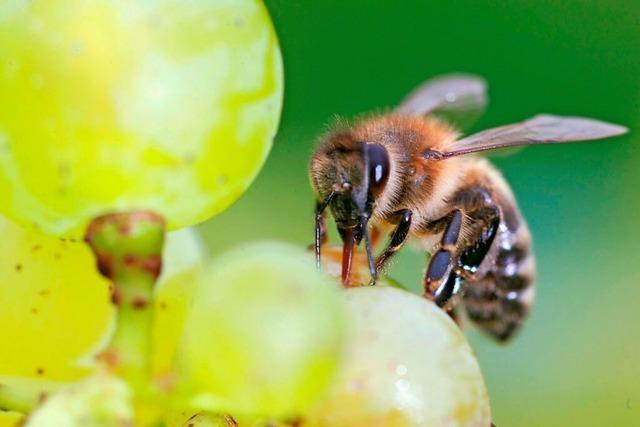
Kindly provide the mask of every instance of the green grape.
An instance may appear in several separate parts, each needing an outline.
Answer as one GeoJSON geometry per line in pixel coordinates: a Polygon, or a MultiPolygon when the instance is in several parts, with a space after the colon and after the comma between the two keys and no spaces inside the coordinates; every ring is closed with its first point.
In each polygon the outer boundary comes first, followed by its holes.
{"type": "Polygon", "coordinates": [[[100,276],[96,270],[94,256],[84,243],[51,237],[21,228],[5,219],[0,217],[0,308],[0,323],[3,327],[0,357],[0,374],[5,375],[60,380],[74,379],[86,374],[94,355],[106,341],[113,327],[114,313],[110,303],[109,282],[100,276]]]}
{"type": "Polygon", "coordinates": [[[134,420],[133,410],[130,403],[131,393],[124,381],[105,374],[101,374],[91,377],[79,383],[71,385],[52,396],[48,397],[40,407],[30,415],[25,427],[113,427],[134,426],[134,420]]]}
{"type": "Polygon", "coordinates": [[[283,80],[279,46],[266,9],[260,0],[208,1],[157,0],[153,1],[98,0],[92,1],[37,0],[0,2],[0,195],[0,212],[18,222],[57,235],[80,236],[91,218],[106,212],[148,209],[165,216],[170,230],[200,222],[223,210],[244,192],[264,162],[276,130],[282,102],[283,80]]]}
{"type": "Polygon", "coordinates": [[[486,427],[490,425],[490,409],[485,385],[477,362],[464,336],[458,327],[444,312],[423,298],[395,288],[376,286],[346,290],[350,325],[346,358],[337,380],[332,386],[328,395],[310,414],[303,425],[307,427],[339,426],[344,427],[368,426],[373,427],[445,426],[486,427]]]}
{"type": "Polygon", "coordinates": [[[196,277],[204,263],[206,251],[203,244],[194,230],[184,229],[167,234],[163,254],[164,263],[162,273],[157,284],[154,301],[153,354],[151,354],[153,370],[159,376],[171,374],[174,357],[182,332],[188,304],[193,295],[196,288],[196,277]]]}
{"type": "MultiPolygon", "coordinates": [[[[169,411],[164,414],[163,421],[163,427],[239,427],[294,427],[296,420],[289,420],[282,421],[271,418],[265,418],[249,415],[239,415],[235,414],[229,415],[224,415],[200,411],[169,411]]],[[[0,427],[5,427],[1,423],[0,427]]]]}
{"type": "MultiPolygon", "coordinates": [[[[0,313],[0,323],[3,327],[0,357],[0,376],[22,377],[46,380],[69,381],[85,376],[94,365],[94,356],[106,345],[114,326],[114,310],[110,300],[110,283],[97,272],[94,256],[84,242],[56,238],[22,228],[0,217],[0,313]]],[[[203,248],[192,229],[184,229],[168,234],[164,251],[165,267],[159,283],[160,293],[176,288],[174,284],[196,269],[203,259],[203,248]]],[[[157,334],[158,357],[175,350],[168,348],[163,336],[157,334]]],[[[160,313],[161,325],[173,325],[172,311],[160,313]]]]}
{"type": "Polygon", "coordinates": [[[24,414],[18,412],[12,411],[0,411],[0,427],[19,427],[24,419],[24,414]]]}
{"type": "Polygon", "coordinates": [[[265,417],[286,418],[295,416],[309,408],[326,388],[339,362],[343,340],[344,318],[343,297],[335,283],[317,272],[310,256],[299,249],[280,243],[260,243],[239,248],[218,258],[204,269],[190,304],[177,357],[180,386],[183,396],[189,396],[187,406],[195,409],[237,415],[252,414],[265,417]]]}
{"type": "Polygon", "coordinates": [[[266,420],[252,417],[246,418],[233,417],[229,415],[222,415],[204,412],[200,412],[193,415],[183,423],[175,424],[168,424],[167,427],[253,427],[292,427],[293,424],[281,422],[276,420],[266,420]]]}
{"type": "Polygon", "coordinates": [[[237,425],[236,421],[232,417],[228,416],[214,414],[208,413],[199,413],[194,415],[179,426],[182,427],[236,427],[237,425]]]}

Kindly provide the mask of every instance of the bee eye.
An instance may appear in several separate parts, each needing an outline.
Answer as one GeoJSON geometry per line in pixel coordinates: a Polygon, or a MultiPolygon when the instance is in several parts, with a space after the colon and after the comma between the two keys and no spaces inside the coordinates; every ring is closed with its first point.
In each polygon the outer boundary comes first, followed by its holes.
{"type": "Polygon", "coordinates": [[[389,158],[387,150],[383,146],[376,144],[365,144],[365,157],[368,161],[369,187],[374,196],[376,196],[380,194],[387,182],[389,174],[389,158]]]}

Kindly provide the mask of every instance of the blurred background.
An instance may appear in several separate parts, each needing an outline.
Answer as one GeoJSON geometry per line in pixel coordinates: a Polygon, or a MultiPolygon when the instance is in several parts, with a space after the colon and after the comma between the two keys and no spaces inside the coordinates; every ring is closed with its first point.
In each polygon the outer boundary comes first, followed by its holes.
{"type": "MultiPolygon", "coordinates": [[[[542,113],[588,116],[627,125],[632,133],[616,140],[573,145],[530,147],[507,156],[491,157],[510,182],[532,230],[538,263],[537,299],[531,319],[514,341],[501,347],[473,330],[468,332],[485,374],[497,426],[640,426],[640,188],[640,2],[631,0],[543,1],[452,1],[448,2],[371,0],[367,2],[266,0],[282,45],[286,77],[285,107],[275,147],[263,171],[247,194],[231,208],[200,227],[214,254],[245,240],[272,238],[308,245],[313,237],[313,197],[308,183],[307,165],[317,137],[334,115],[352,116],[358,113],[392,106],[417,84],[433,75],[459,71],[483,75],[490,84],[491,107],[472,131],[509,123],[542,113]]],[[[418,290],[427,255],[405,248],[390,274],[407,286],[418,290]]]]}

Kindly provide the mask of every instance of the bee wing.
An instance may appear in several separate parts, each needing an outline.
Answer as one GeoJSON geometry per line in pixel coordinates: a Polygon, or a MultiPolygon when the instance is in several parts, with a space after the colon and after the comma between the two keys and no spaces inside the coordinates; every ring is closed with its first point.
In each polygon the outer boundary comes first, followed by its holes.
{"type": "MultiPolygon", "coordinates": [[[[518,123],[495,128],[480,132],[461,139],[455,142],[442,153],[437,153],[434,158],[445,158],[470,153],[523,145],[559,143],[593,140],[615,136],[627,133],[628,129],[626,127],[588,118],[574,117],[562,117],[551,115],[539,115],[525,121],[518,123]]],[[[434,152],[429,154],[434,157],[434,152]]]]}
{"type": "Polygon", "coordinates": [[[463,127],[467,127],[478,119],[484,111],[488,101],[486,81],[480,77],[469,74],[449,74],[436,77],[425,82],[412,91],[400,104],[395,111],[402,114],[422,115],[434,114],[463,127]]]}

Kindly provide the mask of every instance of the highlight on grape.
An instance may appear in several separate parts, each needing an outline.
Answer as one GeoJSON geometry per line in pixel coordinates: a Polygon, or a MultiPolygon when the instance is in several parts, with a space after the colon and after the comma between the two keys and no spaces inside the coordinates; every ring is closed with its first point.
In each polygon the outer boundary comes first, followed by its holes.
{"type": "MultiPolygon", "coordinates": [[[[159,0],[153,2],[32,0],[0,3],[0,215],[0,324],[3,330],[0,352],[0,427],[173,427],[468,426],[489,427],[491,418],[486,386],[474,354],[457,325],[437,306],[382,279],[377,286],[343,289],[333,274],[339,271],[337,250],[328,248],[321,273],[306,248],[277,241],[248,242],[226,253],[209,255],[196,230],[187,227],[208,219],[225,209],[247,189],[267,157],[278,125],[283,93],[283,71],[277,38],[267,10],[260,0],[206,1],[159,0]]],[[[355,254],[354,279],[366,265],[360,254],[355,254]]]]}

